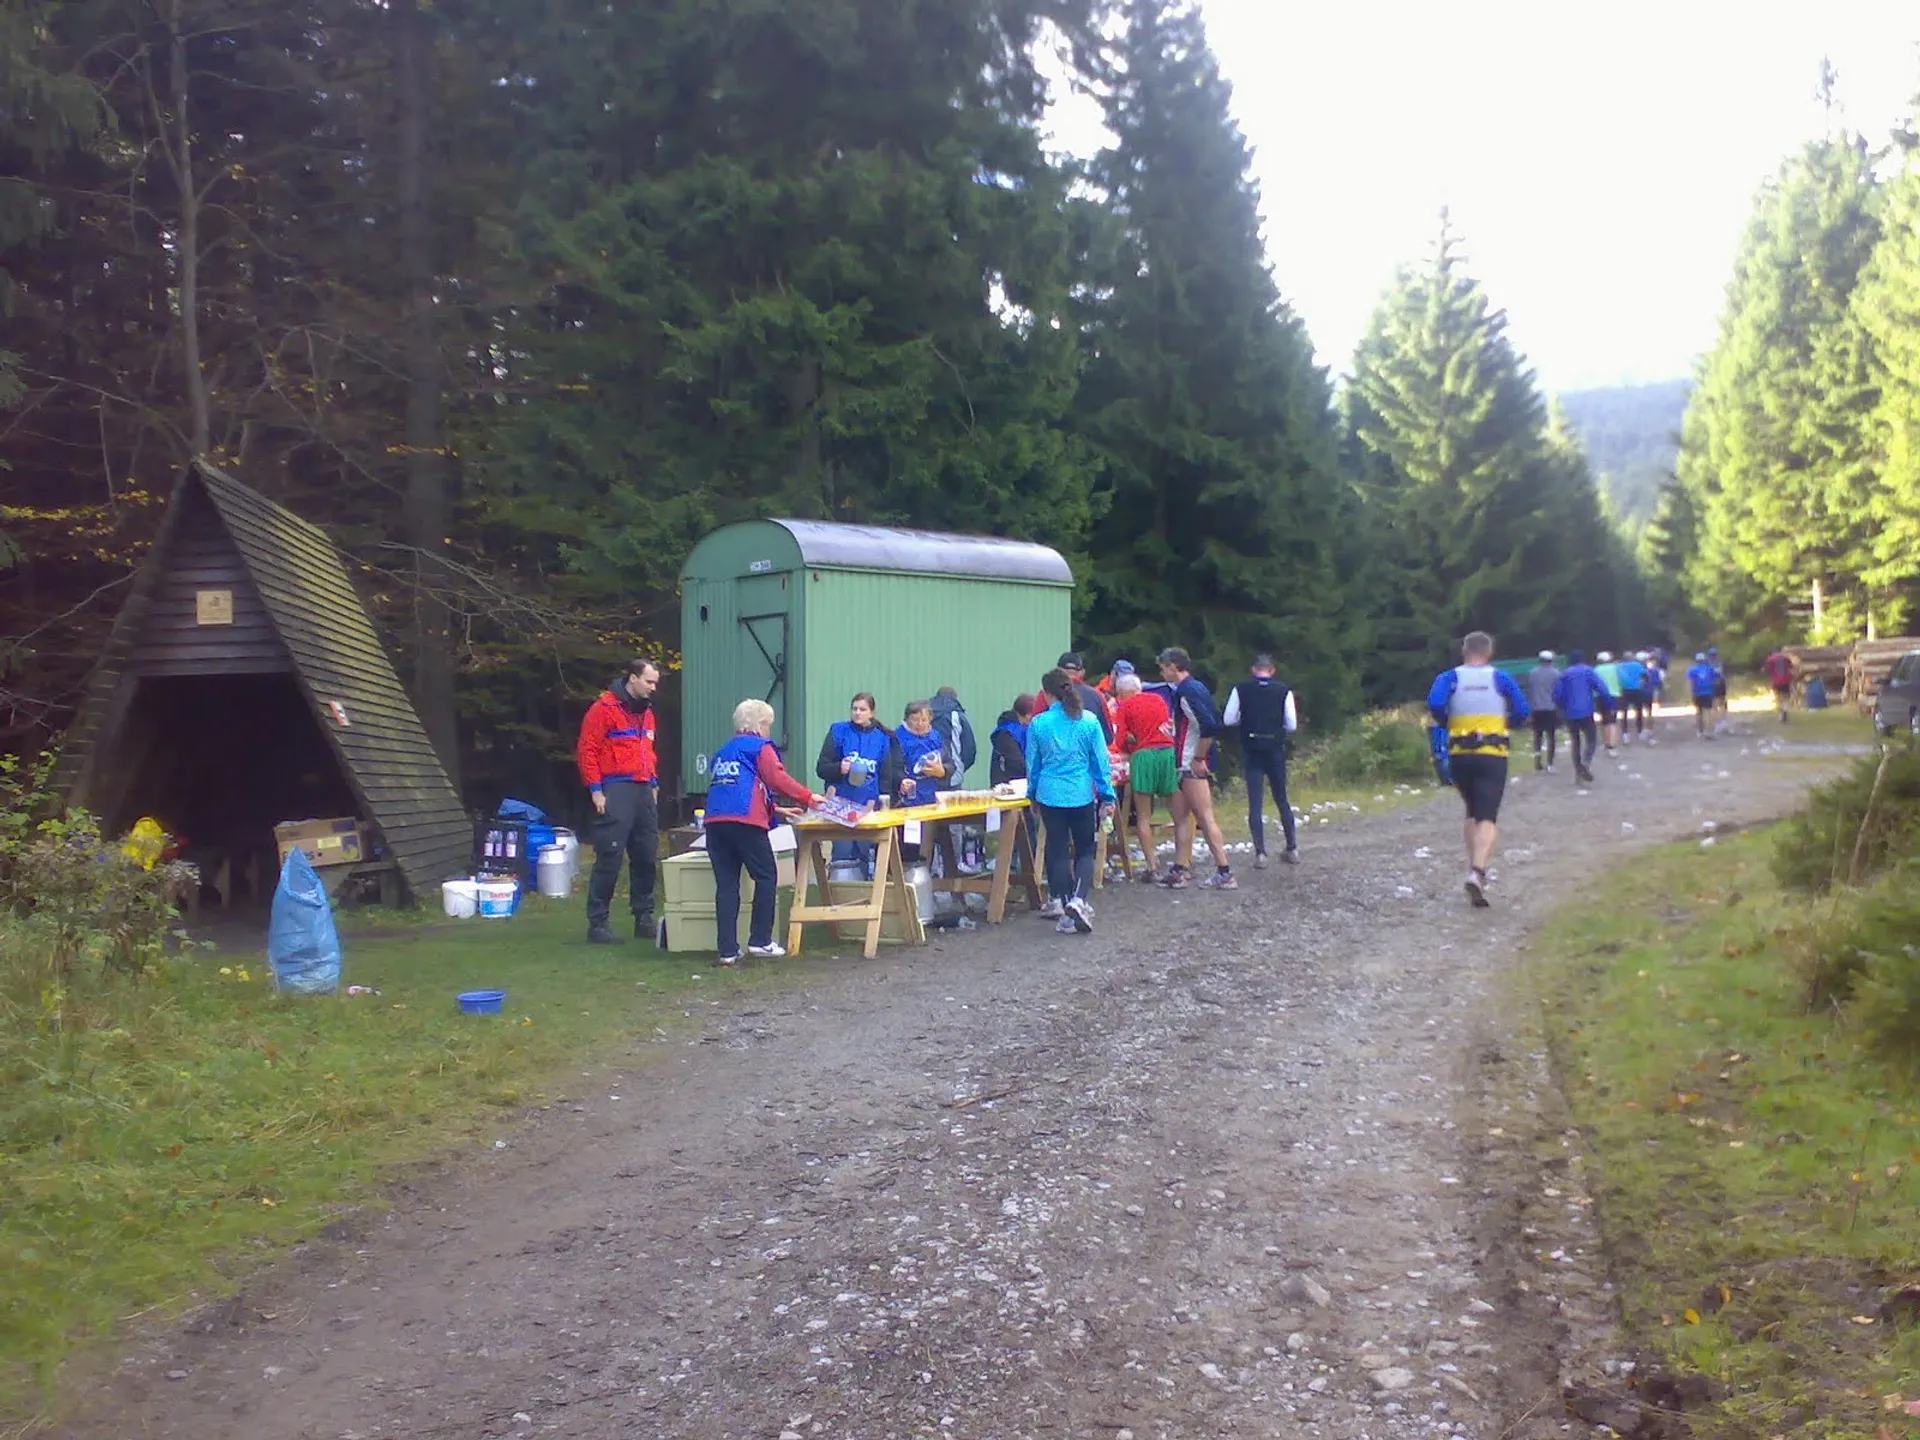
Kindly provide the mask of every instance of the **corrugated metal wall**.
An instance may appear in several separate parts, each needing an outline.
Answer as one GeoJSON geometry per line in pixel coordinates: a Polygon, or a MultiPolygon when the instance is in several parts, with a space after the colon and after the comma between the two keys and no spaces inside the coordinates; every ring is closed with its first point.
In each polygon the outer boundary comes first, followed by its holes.
{"type": "Polygon", "coordinates": [[[810,769],[830,723],[845,716],[851,695],[863,690],[875,693],[883,722],[896,726],[908,700],[930,698],[941,685],[954,685],[975,727],[981,754],[966,783],[985,785],[987,737],[998,715],[1018,693],[1035,691],[1040,678],[1071,642],[1071,591],[1065,587],[945,577],[814,570],[805,584],[804,732],[792,744],[795,762],[810,769]]]}

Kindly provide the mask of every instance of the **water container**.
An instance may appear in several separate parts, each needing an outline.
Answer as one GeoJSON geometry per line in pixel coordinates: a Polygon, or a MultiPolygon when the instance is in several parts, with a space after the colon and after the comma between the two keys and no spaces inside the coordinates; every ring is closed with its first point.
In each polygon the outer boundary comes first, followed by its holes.
{"type": "Polygon", "coordinates": [[[537,877],[538,893],[549,898],[565,898],[570,894],[571,876],[566,850],[557,845],[544,848],[539,854],[537,865],[537,877]]]}
{"type": "Polygon", "coordinates": [[[475,883],[478,915],[483,918],[506,918],[514,912],[518,889],[517,883],[511,880],[484,879],[475,883]]]}
{"type": "Polygon", "coordinates": [[[478,883],[469,879],[454,879],[442,883],[443,909],[446,915],[453,918],[469,918],[476,915],[478,902],[478,883]]]}
{"type": "Polygon", "coordinates": [[[859,860],[838,860],[831,863],[829,867],[829,880],[836,883],[845,882],[860,882],[867,879],[864,866],[859,860]]]}
{"type": "Polygon", "coordinates": [[[580,865],[580,843],[575,832],[564,828],[556,827],[554,831],[555,843],[564,851],[567,862],[569,880],[578,876],[580,865]]]}

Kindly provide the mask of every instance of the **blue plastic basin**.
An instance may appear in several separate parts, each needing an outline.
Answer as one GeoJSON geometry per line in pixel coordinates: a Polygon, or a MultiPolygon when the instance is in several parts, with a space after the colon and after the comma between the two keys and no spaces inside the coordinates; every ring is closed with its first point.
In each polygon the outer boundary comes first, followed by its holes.
{"type": "Polygon", "coordinates": [[[459,994],[457,1000],[462,1013],[472,1015],[496,1015],[501,1013],[508,992],[502,990],[478,990],[459,994]]]}

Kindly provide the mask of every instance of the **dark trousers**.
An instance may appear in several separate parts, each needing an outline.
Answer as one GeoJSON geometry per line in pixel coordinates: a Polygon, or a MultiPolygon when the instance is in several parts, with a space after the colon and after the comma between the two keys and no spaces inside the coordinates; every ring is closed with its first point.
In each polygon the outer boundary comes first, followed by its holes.
{"type": "Polygon", "coordinates": [[[1297,848],[1295,819],[1286,790],[1287,755],[1285,749],[1268,749],[1249,746],[1243,750],[1243,764],[1247,789],[1250,829],[1256,853],[1266,854],[1263,808],[1263,788],[1270,788],[1284,831],[1287,850],[1297,848]]]}
{"type": "Polygon", "coordinates": [[[738,928],[742,870],[752,877],[755,886],[749,928],[749,945],[765,947],[771,943],[777,896],[777,869],[769,832],[755,823],[727,822],[709,823],[705,828],[708,854],[715,878],[715,912],[718,955],[727,956],[739,955],[738,928]]]}
{"type": "Polygon", "coordinates": [[[630,904],[636,920],[653,915],[658,845],[658,817],[655,786],[629,781],[616,781],[605,785],[606,811],[593,820],[589,835],[596,852],[587,890],[587,916],[590,926],[605,926],[609,920],[613,898],[624,859],[630,872],[630,904]]]}
{"type": "Polygon", "coordinates": [[[1539,709],[1534,711],[1531,718],[1534,752],[1537,766],[1544,742],[1546,764],[1555,764],[1559,715],[1556,710],[1539,709]]]}
{"type": "Polygon", "coordinates": [[[1593,716],[1569,719],[1567,725],[1574,761],[1577,768],[1590,768],[1596,752],[1598,741],[1597,721],[1593,716]]]}
{"type": "Polygon", "coordinates": [[[1096,837],[1099,808],[1097,802],[1077,807],[1038,806],[1044,829],[1044,864],[1049,896],[1062,902],[1076,895],[1084,899],[1091,889],[1096,862],[1096,837]]]}

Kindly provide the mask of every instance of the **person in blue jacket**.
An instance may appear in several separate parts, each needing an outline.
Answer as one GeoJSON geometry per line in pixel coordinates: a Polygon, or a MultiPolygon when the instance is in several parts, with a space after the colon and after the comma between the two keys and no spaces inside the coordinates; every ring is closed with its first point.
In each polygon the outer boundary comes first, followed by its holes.
{"type": "Polygon", "coordinates": [[[1569,664],[1555,687],[1555,698],[1568,729],[1577,783],[1594,783],[1591,765],[1598,747],[1598,718],[1604,718],[1610,711],[1611,699],[1597,672],[1587,663],[1583,652],[1575,651],[1569,655],[1569,664]]]}
{"type": "Polygon", "coordinates": [[[1030,721],[1026,743],[1028,794],[1042,818],[1049,900],[1042,913],[1058,914],[1057,929],[1063,933],[1092,933],[1092,913],[1088,898],[1097,861],[1097,838],[1100,827],[1111,814],[1115,800],[1107,741],[1099,720],[1086,709],[1078,689],[1066,672],[1056,667],[1042,678],[1042,692],[1052,703],[1030,721]]]}
{"type": "Polygon", "coordinates": [[[1720,698],[1724,683],[1721,671],[1709,658],[1708,651],[1695,654],[1693,665],[1687,670],[1687,679],[1695,710],[1697,735],[1705,740],[1713,738],[1712,723],[1720,698]]]}
{"type": "Polygon", "coordinates": [[[1464,837],[1469,863],[1464,889],[1475,908],[1486,908],[1489,865],[1497,838],[1497,820],[1507,781],[1511,729],[1529,720],[1530,706],[1516,679],[1493,666],[1494,641],[1487,633],[1475,631],[1462,640],[1463,663],[1437,676],[1426,701],[1435,725],[1447,733],[1447,769],[1466,806],[1464,837]]]}
{"type": "MultiPolygon", "coordinates": [[[[816,776],[826,785],[828,793],[840,799],[871,808],[877,805],[881,793],[882,777],[895,744],[893,734],[877,720],[877,704],[873,695],[864,691],[851,698],[849,717],[831,726],[816,760],[816,776]]],[[[868,880],[872,878],[877,847],[876,842],[843,840],[833,846],[834,861],[859,861],[868,880]]]]}
{"type": "MultiPolygon", "coordinates": [[[[882,773],[882,788],[896,807],[911,808],[934,805],[941,790],[954,788],[952,777],[957,768],[957,758],[951,754],[947,740],[934,729],[932,701],[916,699],[905,707],[902,726],[895,732],[895,746],[882,773]]],[[[902,857],[911,864],[922,858],[918,844],[903,844],[902,857]]]]}
{"type": "Polygon", "coordinates": [[[1652,674],[1647,664],[1645,651],[1624,657],[1616,666],[1621,688],[1621,729],[1623,743],[1632,744],[1635,738],[1652,739],[1647,734],[1647,720],[1652,698],[1652,674]]]}

